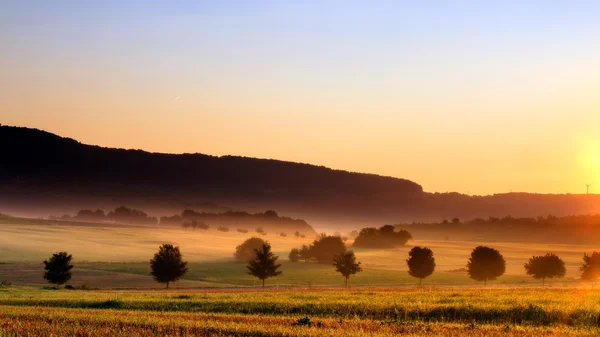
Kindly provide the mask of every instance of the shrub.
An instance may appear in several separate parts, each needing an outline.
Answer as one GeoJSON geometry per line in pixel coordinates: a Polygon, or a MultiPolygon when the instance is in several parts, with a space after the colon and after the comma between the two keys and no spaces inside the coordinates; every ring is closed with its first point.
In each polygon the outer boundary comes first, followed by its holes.
{"type": "Polygon", "coordinates": [[[246,233],[248,233],[248,230],[246,229],[237,229],[237,232],[245,234],[246,233]]]}
{"type": "Polygon", "coordinates": [[[229,232],[229,228],[227,227],[221,226],[217,228],[218,231],[225,232],[229,232]]]}

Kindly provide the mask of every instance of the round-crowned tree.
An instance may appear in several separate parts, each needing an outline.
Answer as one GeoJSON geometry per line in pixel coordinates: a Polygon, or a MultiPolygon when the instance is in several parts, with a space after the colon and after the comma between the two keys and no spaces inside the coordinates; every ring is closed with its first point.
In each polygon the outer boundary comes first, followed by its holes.
{"type": "Polygon", "coordinates": [[[300,250],[297,248],[292,248],[288,256],[289,261],[294,263],[299,262],[300,256],[300,250]]]}
{"type": "Polygon", "coordinates": [[[552,253],[548,253],[543,256],[532,256],[529,260],[524,266],[527,275],[530,275],[537,279],[542,279],[543,285],[545,284],[545,278],[559,278],[564,277],[566,273],[566,269],[564,261],[556,255],[552,253]]]}
{"type": "Polygon", "coordinates": [[[435,258],[433,257],[433,253],[431,249],[424,247],[414,246],[409,252],[409,257],[406,261],[409,269],[409,275],[419,279],[419,285],[421,285],[423,279],[429,276],[434,272],[436,264],[435,263],[435,258]]]}
{"type": "Polygon", "coordinates": [[[334,257],[346,252],[346,247],[342,239],[338,236],[329,236],[322,234],[315,240],[309,248],[310,252],[310,256],[318,263],[323,264],[330,264],[334,261],[334,257]]]}
{"type": "Polygon", "coordinates": [[[166,288],[168,289],[170,283],[178,280],[188,271],[187,264],[183,259],[179,247],[176,247],[170,244],[164,244],[158,248],[159,250],[150,261],[151,274],[156,281],[160,283],[166,283],[166,288]]]}
{"type": "Polygon", "coordinates": [[[595,251],[591,253],[593,254],[588,255],[584,252],[583,263],[584,264],[580,267],[581,275],[582,280],[597,280],[600,276],[600,253],[595,251]]]}
{"type": "Polygon", "coordinates": [[[54,284],[59,286],[64,284],[68,282],[71,278],[73,265],[71,264],[72,256],[66,252],[59,252],[52,255],[50,259],[43,262],[45,266],[44,268],[45,270],[44,277],[49,283],[54,284]]]}
{"type": "Polygon", "coordinates": [[[234,258],[239,261],[243,261],[247,262],[250,261],[256,257],[255,250],[261,248],[265,242],[263,239],[256,237],[251,237],[243,242],[243,243],[237,246],[234,254],[234,258]]]}
{"type": "Polygon", "coordinates": [[[467,264],[467,271],[470,277],[471,278],[478,281],[484,281],[484,285],[487,285],[487,281],[495,280],[498,277],[504,274],[506,269],[506,263],[503,257],[497,249],[484,246],[477,246],[472,252],[467,264]]]}

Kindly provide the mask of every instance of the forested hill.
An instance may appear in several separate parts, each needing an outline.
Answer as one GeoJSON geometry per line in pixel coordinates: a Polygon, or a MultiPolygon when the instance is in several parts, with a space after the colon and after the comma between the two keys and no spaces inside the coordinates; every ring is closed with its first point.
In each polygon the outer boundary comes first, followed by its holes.
{"type": "Polygon", "coordinates": [[[311,223],[340,224],[351,226],[355,223],[377,224],[410,221],[437,221],[446,218],[503,217],[508,215],[520,217],[546,215],[590,214],[600,212],[600,195],[559,195],[512,193],[487,196],[469,196],[456,193],[425,193],[420,185],[409,180],[330,169],[320,166],[274,160],[229,156],[218,157],[201,154],[163,154],[86,145],[73,140],[35,129],[1,126],[0,134],[0,212],[35,210],[35,215],[44,215],[90,207],[106,208],[124,205],[136,206],[155,214],[169,214],[194,204],[209,202],[253,212],[262,212],[271,209],[290,216],[304,218],[311,223]],[[161,209],[158,213],[151,209],[161,209]]]}
{"type": "Polygon", "coordinates": [[[67,196],[75,195],[116,198],[143,198],[147,204],[148,200],[165,200],[184,203],[200,201],[214,201],[226,205],[244,207],[248,204],[262,210],[274,208],[298,211],[344,211],[350,209],[370,209],[374,211],[407,203],[422,196],[423,191],[420,185],[407,180],[368,174],[355,173],[307,164],[232,156],[219,157],[200,154],[171,154],[151,153],[139,150],[130,150],[107,148],[82,144],[72,139],[62,137],[36,129],[2,126],[0,130],[0,141],[2,152],[0,159],[0,176],[5,190],[11,187],[14,193],[28,193],[31,201],[51,195],[70,200],[67,196]]]}

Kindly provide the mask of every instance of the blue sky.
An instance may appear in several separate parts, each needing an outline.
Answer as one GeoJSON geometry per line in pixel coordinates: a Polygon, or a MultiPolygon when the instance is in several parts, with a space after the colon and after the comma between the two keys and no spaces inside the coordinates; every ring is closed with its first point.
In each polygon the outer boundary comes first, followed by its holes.
{"type": "Polygon", "coordinates": [[[0,4],[0,79],[0,122],[42,128],[89,143],[166,152],[201,152],[218,155],[233,154],[306,162],[356,171],[378,173],[411,179],[423,184],[427,191],[469,191],[482,194],[507,191],[578,192],[584,182],[600,181],[599,97],[600,77],[600,3],[589,1],[568,2],[562,1],[432,1],[410,2],[388,1],[213,1],[5,1],[0,4]],[[457,178],[466,174],[473,178],[467,183],[457,178]]]}

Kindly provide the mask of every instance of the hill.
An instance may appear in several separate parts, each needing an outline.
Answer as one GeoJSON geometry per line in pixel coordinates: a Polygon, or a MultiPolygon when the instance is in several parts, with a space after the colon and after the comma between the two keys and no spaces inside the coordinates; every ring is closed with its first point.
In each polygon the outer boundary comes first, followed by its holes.
{"type": "Polygon", "coordinates": [[[325,167],[299,163],[234,156],[213,156],[202,154],[174,154],[152,153],[140,150],[126,150],[87,145],[40,130],[18,127],[0,126],[0,199],[1,211],[25,215],[45,216],[62,212],[69,213],[82,208],[112,208],[123,204],[144,209],[156,216],[172,214],[191,205],[213,205],[256,212],[272,209],[290,216],[303,218],[313,224],[335,228],[354,228],[361,225],[418,221],[438,221],[445,218],[503,217],[507,215],[523,217],[553,214],[557,216],[600,212],[600,195],[550,195],[519,193],[500,194],[488,196],[469,196],[456,193],[426,193],[419,184],[404,179],[330,169],[325,167]]]}
{"type": "Polygon", "coordinates": [[[20,205],[68,207],[69,209],[90,207],[90,201],[97,207],[118,203],[122,204],[181,209],[181,205],[207,201],[253,211],[271,209],[301,213],[359,213],[372,214],[384,211],[390,212],[400,205],[410,203],[421,198],[424,192],[419,184],[406,180],[369,174],[353,173],[319,166],[274,160],[227,156],[218,157],[201,154],[173,154],[151,153],[139,150],[114,149],[82,144],[74,140],[35,129],[1,126],[0,131],[0,142],[3,154],[0,158],[1,199],[16,207],[20,205]]]}

